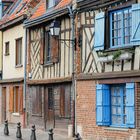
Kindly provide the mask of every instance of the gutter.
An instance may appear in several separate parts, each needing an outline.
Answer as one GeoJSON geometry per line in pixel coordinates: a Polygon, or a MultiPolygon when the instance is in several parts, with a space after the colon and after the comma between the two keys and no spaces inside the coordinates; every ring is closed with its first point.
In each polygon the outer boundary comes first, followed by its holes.
{"type": "Polygon", "coordinates": [[[60,9],[54,10],[56,9],[52,10],[54,11],[48,12],[45,14],[35,19],[31,20],[25,20],[24,25],[25,28],[28,28],[42,23],[45,22],[55,19],[56,17],[60,17],[61,16],[69,13],[68,9],[66,6],[60,9]]]}
{"type": "Polygon", "coordinates": [[[73,104],[74,104],[73,113],[73,135],[74,137],[77,132],[77,128],[76,113],[76,77],[75,73],[76,75],[75,70],[76,70],[75,61],[75,44],[76,46],[75,41],[75,21],[74,23],[75,16],[75,12],[72,8],[72,7],[69,6],[67,7],[69,11],[69,15],[71,20],[71,32],[72,30],[71,38],[72,52],[72,90],[74,98],[73,101],[74,99],[73,104]]]}
{"type": "Polygon", "coordinates": [[[0,25],[0,30],[4,30],[12,26],[14,26],[19,23],[21,22],[21,23],[28,17],[26,15],[22,15],[22,16],[15,18],[12,20],[7,21],[9,22],[4,22],[4,23],[0,25]]]}
{"type": "Polygon", "coordinates": [[[27,127],[26,126],[26,80],[27,72],[26,74],[27,60],[27,29],[25,29],[25,52],[24,57],[25,55],[24,60],[24,85],[23,92],[24,90],[23,94],[24,92],[23,97],[23,101],[24,99],[23,104],[23,128],[27,127]]]}

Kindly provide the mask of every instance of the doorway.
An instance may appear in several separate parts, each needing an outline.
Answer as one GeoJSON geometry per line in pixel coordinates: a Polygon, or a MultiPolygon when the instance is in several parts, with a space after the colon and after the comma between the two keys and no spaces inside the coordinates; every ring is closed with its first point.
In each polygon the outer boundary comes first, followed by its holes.
{"type": "Polygon", "coordinates": [[[2,87],[2,120],[3,124],[4,122],[7,118],[6,109],[6,87],[2,87]]]}

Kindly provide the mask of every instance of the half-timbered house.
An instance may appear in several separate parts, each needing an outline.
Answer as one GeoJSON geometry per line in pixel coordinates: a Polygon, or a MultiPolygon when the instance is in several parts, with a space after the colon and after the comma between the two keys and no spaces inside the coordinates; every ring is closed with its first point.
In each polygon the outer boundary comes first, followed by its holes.
{"type": "MultiPolygon", "coordinates": [[[[10,8],[6,8],[6,3],[4,6],[3,2],[0,6],[2,6],[2,9],[5,9],[5,11],[3,10],[5,12],[0,22],[0,29],[2,37],[2,67],[2,79],[0,82],[0,122],[4,122],[7,118],[10,123],[16,123],[19,121],[23,123],[24,121],[25,123],[25,116],[23,112],[23,108],[24,98],[23,91],[24,71],[25,47],[26,33],[24,28],[23,27],[23,22],[27,17],[29,12],[30,14],[30,9],[34,7],[34,6],[38,4],[38,1],[26,0],[16,0],[18,1],[13,1],[13,3],[8,7],[10,8]]],[[[9,4],[7,0],[7,5],[9,4]]]]}
{"type": "Polygon", "coordinates": [[[94,140],[92,139],[101,140],[138,140],[140,136],[139,127],[140,129],[140,116],[139,112],[140,104],[140,49],[140,0],[77,0],[77,7],[78,11],[77,16],[77,30],[78,38],[82,41],[79,41],[80,53],[80,58],[78,65],[80,73],[77,77],[77,88],[76,115],[77,130],[83,138],[94,140]]]}
{"type": "Polygon", "coordinates": [[[39,5],[35,10],[34,14],[25,22],[25,26],[27,29],[28,34],[27,57],[27,117],[27,121],[28,125],[33,123],[37,126],[41,127],[47,130],[51,128],[60,129],[64,132],[66,132],[69,125],[73,124],[73,106],[72,83],[72,55],[71,34],[72,36],[71,22],[69,14],[69,10],[68,8],[71,4],[71,0],[42,0],[39,5]],[[51,33],[51,28],[52,24],[56,24],[60,30],[59,36],[53,36],[51,33]]]}

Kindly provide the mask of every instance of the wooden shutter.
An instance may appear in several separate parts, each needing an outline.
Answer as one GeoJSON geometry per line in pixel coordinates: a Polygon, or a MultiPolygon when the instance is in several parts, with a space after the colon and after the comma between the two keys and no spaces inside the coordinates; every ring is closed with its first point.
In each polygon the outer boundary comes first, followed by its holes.
{"type": "Polygon", "coordinates": [[[19,91],[20,101],[19,105],[20,103],[20,109],[19,107],[20,110],[19,111],[22,115],[23,111],[23,86],[19,86],[19,91]]]}
{"type": "Polygon", "coordinates": [[[109,85],[99,84],[96,86],[96,121],[97,125],[102,125],[106,126],[110,125],[110,94],[109,85]]]}
{"type": "Polygon", "coordinates": [[[101,13],[96,14],[95,19],[95,35],[94,46],[94,50],[98,51],[99,50],[104,50],[104,45],[105,31],[105,12],[101,12],[101,13]]]}
{"type": "Polygon", "coordinates": [[[44,65],[42,64],[44,64],[44,44],[45,46],[44,41],[44,31],[43,29],[41,33],[41,37],[40,50],[40,64],[44,65]]]}
{"type": "Polygon", "coordinates": [[[133,128],[135,127],[135,115],[134,108],[135,110],[134,105],[135,99],[134,98],[135,88],[134,83],[126,83],[126,111],[127,119],[126,117],[128,127],[133,128]]]}
{"type": "Polygon", "coordinates": [[[61,117],[65,117],[65,90],[64,86],[61,86],[60,89],[60,113],[61,117]]]}
{"type": "Polygon", "coordinates": [[[59,43],[58,38],[52,36],[50,37],[51,41],[51,45],[50,43],[51,47],[51,62],[55,63],[58,62],[59,56],[59,43]]]}
{"type": "Polygon", "coordinates": [[[14,110],[14,87],[12,86],[10,86],[9,91],[10,96],[9,97],[9,112],[11,112],[11,114],[14,110]]]}
{"type": "Polygon", "coordinates": [[[140,19],[139,21],[140,17],[140,4],[133,4],[132,7],[132,37],[131,41],[133,45],[140,45],[140,19]]]}

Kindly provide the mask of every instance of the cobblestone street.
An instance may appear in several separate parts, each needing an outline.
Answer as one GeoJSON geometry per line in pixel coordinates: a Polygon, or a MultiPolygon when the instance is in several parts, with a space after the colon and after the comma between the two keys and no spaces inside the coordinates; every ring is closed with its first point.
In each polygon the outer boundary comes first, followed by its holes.
{"type": "MultiPolygon", "coordinates": [[[[9,136],[5,136],[3,132],[4,126],[2,125],[0,125],[0,140],[16,140],[16,128],[15,124],[14,126],[9,126],[9,136]]],[[[48,133],[46,130],[46,132],[42,130],[38,129],[37,128],[36,133],[37,140],[48,140],[48,133]]],[[[30,140],[31,131],[28,127],[27,129],[23,129],[21,130],[22,132],[22,139],[25,140],[30,140]]],[[[72,140],[72,138],[70,139],[66,137],[66,134],[65,136],[62,134],[63,135],[55,133],[54,136],[54,140],[72,140]]]]}

